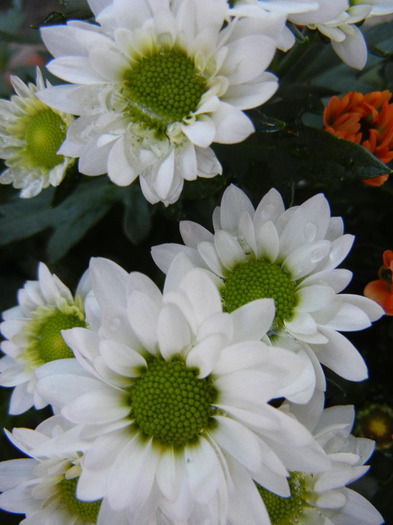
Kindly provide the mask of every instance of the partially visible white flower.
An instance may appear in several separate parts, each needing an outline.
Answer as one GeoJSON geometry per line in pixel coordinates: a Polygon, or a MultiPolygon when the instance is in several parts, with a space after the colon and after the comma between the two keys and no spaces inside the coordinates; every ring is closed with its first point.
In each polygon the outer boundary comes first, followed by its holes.
{"type": "Polygon", "coordinates": [[[26,518],[22,520],[20,524],[59,525],[107,525],[112,522],[118,525],[127,525],[128,521],[124,513],[117,512],[110,508],[105,501],[83,502],[76,497],[76,487],[81,471],[81,464],[83,460],[83,453],[88,443],[81,440],[74,444],[80,447],[69,452],[45,451],[46,446],[51,443],[53,437],[59,438],[64,431],[71,426],[56,415],[34,429],[18,428],[7,434],[12,443],[31,458],[2,461],[0,465],[0,508],[11,513],[25,514],[26,518]],[[40,449],[39,454],[35,451],[40,449]]]}
{"type": "MultiPolygon", "coordinates": [[[[231,3],[232,7],[231,12],[236,16],[260,19],[265,19],[268,25],[271,17],[277,14],[284,15],[286,19],[293,14],[314,12],[318,10],[320,17],[320,4],[319,0],[236,0],[231,3]]],[[[295,37],[291,30],[284,24],[277,39],[277,47],[283,51],[288,51],[295,43],[295,37]]]]}
{"type": "MultiPolygon", "coordinates": [[[[368,439],[357,438],[351,434],[355,415],[354,406],[335,406],[324,410],[317,421],[309,417],[306,411],[302,410],[298,419],[312,431],[317,441],[323,448],[331,461],[330,467],[321,473],[311,475],[298,472],[292,472],[290,478],[291,494],[290,498],[282,498],[261,488],[260,493],[266,505],[273,525],[340,525],[350,524],[369,525],[380,525],[384,522],[383,518],[371,503],[358,493],[346,487],[367,473],[369,467],[364,464],[370,457],[374,449],[374,442],[368,439]]],[[[284,405],[283,410],[288,409],[284,405]]]]}
{"type": "Polygon", "coordinates": [[[369,17],[379,16],[383,16],[388,15],[393,13],[393,0],[355,0],[354,4],[361,3],[368,3],[372,5],[372,9],[369,17]]]}
{"type": "MultiPolygon", "coordinates": [[[[382,14],[393,13],[393,2],[390,0],[349,0],[347,7],[343,8],[341,12],[327,19],[322,20],[315,18],[312,12],[305,19],[302,13],[289,18],[294,24],[306,25],[311,29],[317,29],[331,40],[332,47],[338,56],[349,66],[360,70],[364,67],[367,61],[367,45],[363,33],[359,27],[359,23],[371,17],[382,14]]],[[[339,2],[330,2],[330,0],[323,0],[320,4],[334,4],[338,6],[339,2]]]]}
{"type": "Polygon", "coordinates": [[[36,84],[30,83],[26,85],[18,76],[11,76],[11,82],[16,93],[10,100],[0,99],[0,158],[5,159],[7,169],[0,175],[0,184],[12,184],[16,189],[21,189],[20,198],[30,198],[35,196],[50,185],[58,186],[64,178],[67,168],[76,161],[72,158],[57,153],[65,138],[68,127],[73,119],[69,114],[52,109],[37,98],[36,92],[50,86],[49,82],[45,84],[41,71],[37,67],[36,74],[36,84]]]}
{"type": "Polygon", "coordinates": [[[301,375],[304,362],[295,354],[279,347],[271,348],[260,341],[274,316],[273,301],[266,299],[248,304],[229,314],[222,311],[221,299],[216,287],[203,269],[191,269],[179,283],[169,274],[163,294],[149,278],[136,272],[129,274],[113,262],[103,259],[93,259],[89,265],[94,294],[102,313],[102,324],[96,331],[77,327],[62,333],[84,370],[73,360],[54,361],[40,367],[37,387],[41,395],[61,410],[61,414],[79,428],[82,436],[92,440],[84,459],[76,495],[85,501],[105,497],[114,509],[128,509],[132,516],[131,524],[140,524],[158,512],[177,523],[207,519],[211,525],[245,523],[240,517],[247,506],[249,513],[248,524],[270,524],[252,479],[284,497],[289,494],[286,477],[288,470],[322,471],[327,459],[308,431],[294,419],[269,404],[301,375]],[[238,504],[234,495],[237,489],[242,492],[242,501],[238,504]]]}
{"type": "Polygon", "coordinates": [[[147,0],[100,2],[89,0],[98,24],[70,21],[67,25],[44,27],[41,31],[43,41],[55,58],[47,66],[52,73],[71,84],[51,87],[39,94],[41,100],[53,107],[79,116],[69,128],[65,142],[60,151],[64,154],[79,158],[79,172],[92,176],[106,174],[116,185],[127,186],[139,176],[142,191],[149,202],[171,204],[179,198],[185,180],[194,180],[198,177],[214,177],[223,171],[210,145],[214,143],[235,143],[245,140],[255,129],[243,110],[261,105],[273,95],[279,85],[277,77],[266,71],[276,51],[276,38],[285,22],[285,16],[273,16],[265,33],[266,24],[260,25],[246,19],[231,19],[226,0],[192,0],[151,2],[147,0]]]}
{"type": "Polygon", "coordinates": [[[335,52],[341,59],[345,63],[351,67],[361,70],[366,65],[368,55],[367,46],[364,36],[357,24],[364,20],[370,15],[372,8],[369,2],[351,2],[350,7],[346,10],[338,17],[323,23],[316,23],[306,24],[312,29],[317,29],[323,34],[328,37],[335,52]]]}
{"type": "Polygon", "coordinates": [[[1,349],[6,355],[0,359],[0,386],[14,387],[10,402],[9,414],[21,414],[33,406],[38,409],[43,408],[47,404],[38,393],[35,388],[36,381],[35,370],[44,363],[56,359],[68,358],[73,356],[72,351],[65,343],[61,335],[61,330],[75,326],[86,326],[84,301],[87,297],[90,290],[89,278],[87,272],[82,278],[76,290],[75,297],[56,275],[52,274],[44,263],[40,263],[38,269],[38,281],[26,281],[23,288],[18,291],[18,305],[3,312],[3,319],[0,328],[5,340],[1,342],[1,349]]]}
{"type": "Polygon", "coordinates": [[[185,244],[164,244],[152,248],[153,259],[160,269],[166,273],[176,255],[183,252],[194,266],[209,270],[220,291],[225,309],[231,312],[250,301],[264,297],[274,298],[276,311],[274,321],[268,333],[273,343],[277,335],[288,337],[308,344],[319,361],[347,379],[358,381],[367,378],[367,368],[362,357],[341,331],[354,331],[366,328],[375,320],[383,315],[383,310],[374,302],[362,296],[340,293],[350,282],[352,275],[348,270],[336,268],[345,258],[352,246],[354,236],[343,233],[343,220],[338,217],[331,217],[329,205],[325,197],[321,194],[314,196],[299,206],[294,206],[286,210],[280,194],[274,188],[266,194],[255,209],[246,194],[232,184],[224,192],[221,203],[213,212],[214,234],[196,223],[184,220],[180,224],[180,232],[185,244]]]}
{"type": "MultiPolygon", "coordinates": [[[[393,2],[389,0],[316,0],[312,2],[296,2],[276,0],[239,0],[235,2],[233,11],[240,16],[251,17],[257,17],[266,16],[266,12],[272,13],[276,12],[285,13],[288,21],[300,27],[305,26],[312,30],[317,30],[330,39],[333,48],[337,55],[349,66],[360,70],[365,66],[367,59],[367,45],[359,24],[371,17],[393,13],[393,2]]],[[[289,50],[295,43],[295,36],[286,25],[281,32],[277,46],[284,51],[289,50]]]]}

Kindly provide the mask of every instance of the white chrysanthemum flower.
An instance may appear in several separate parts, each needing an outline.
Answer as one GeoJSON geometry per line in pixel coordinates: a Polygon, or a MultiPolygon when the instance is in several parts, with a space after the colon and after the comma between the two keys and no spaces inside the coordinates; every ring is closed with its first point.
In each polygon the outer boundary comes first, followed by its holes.
{"type": "Polygon", "coordinates": [[[68,114],[52,109],[37,98],[36,92],[45,88],[45,84],[41,71],[37,67],[36,76],[36,84],[30,83],[26,85],[18,76],[11,76],[11,82],[16,93],[10,100],[0,99],[0,158],[4,159],[7,169],[0,175],[0,184],[12,184],[16,189],[21,189],[20,198],[30,198],[35,196],[50,185],[57,186],[61,183],[69,166],[76,161],[72,158],[57,153],[65,138],[67,129],[73,118],[68,114]]]}
{"type": "Polygon", "coordinates": [[[369,17],[379,16],[383,16],[388,15],[393,13],[393,0],[357,0],[354,2],[355,4],[362,3],[372,4],[372,9],[369,17]]]}
{"type": "Polygon", "coordinates": [[[255,479],[263,486],[283,496],[290,495],[286,478],[288,470],[321,471],[328,459],[306,429],[295,420],[268,403],[279,396],[303,372],[302,360],[287,350],[267,346],[261,340],[275,313],[272,300],[259,300],[241,307],[231,314],[222,312],[221,297],[205,270],[191,269],[178,285],[175,278],[168,275],[163,295],[149,278],[136,272],[129,274],[113,262],[103,259],[93,259],[89,267],[93,290],[102,314],[102,324],[98,330],[75,328],[62,333],[80,363],[86,369],[83,373],[75,360],[55,361],[40,367],[37,387],[41,395],[61,410],[62,415],[76,425],[82,436],[93,440],[84,458],[76,495],[83,500],[106,498],[115,511],[128,508],[133,515],[131,523],[140,525],[159,511],[176,523],[187,522],[188,517],[209,514],[210,524],[245,523],[237,518],[249,506],[249,524],[269,524],[266,512],[251,481],[255,479]],[[237,506],[234,491],[243,487],[244,501],[237,506]]]}
{"type": "MultiPolygon", "coordinates": [[[[308,13],[312,11],[320,10],[319,0],[233,0],[229,2],[232,6],[231,13],[236,16],[245,17],[249,17],[259,19],[266,19],[268,24],[270,16],[275,14],[284,15],[286,19],[292,14],[303,13],[308,13]]],[[[285,25],[283,25],[280,33],[277,37],[277,47],[283,51],[288,51],[295,43],[295,37],[292,31],[285,25]]]]}
{"type": "Polygon", "coordinates": [[[325,409],[317,423],[308,417],[307,411],[303,411],[300,419],[313,433],[318,443],[323,447],[331,461],[330,467],[323,473],[310,475],[299,472],[292,472],[290,478],[291,496],[287,498],[282,498],[264,489],[258,488],[268,510],[272,525],[343,525],[349,524],[370,525],[380,525],[385,522],[380,514],[369,501],[353,490],[346,487],[364,475],[369,467],[364,464],[370,457],[374,449],[374,441],[362,438],[357,438],[351,434],[355,415],[353,406],[337,406],[325,409]]]}
{"type": "Polygon", "coordinates": [[[79,158],[79,171],[87,175],[100,175],[106,173],[115,184],[122,186],[130,185],[138,175],[144,195],[151,204],[161,201],[167,205],[178,200],[185,180],[216,176],[222,169],[210,145],[215,143],[238,143],[254,132],[253,124],[243,111],[263,104],[277,90],[278,78],[266,71],[276,51],[276,36],[285,22],[285,16],[276,16],[269,21],[268,34],[262,34],[266,26],[256,27],[247,20],[231,19],[226,0],[183,0],[179,1],[119,0],[103,3],[98,0],[88,0],[96,17],[97,25],[71,20],[67,25],[44,27],[41,31],[43,41],[55,58],[48,65],[49,71],[73,85],[55,86],[40,93],[40,99],[54,107],[80,116],[70,127],[61,153],[79,158]]]}
{"type": "Polygon", "coordinates": [[[7,339],[1,342],[1,349],[6,355],[0,359],[0,386],[15,387],[11,396],[9,413],[14,414],[23,413],[34,405],[38,410],[47,405],[35,389],[36,379],[35,372],[38,367],[51,360],[73,357],[73,353],[65,343],[61,335],[61,330],[77,326],[86,326],[84,302],[90,289],[88,274],[84,275],[77,288],[75,298],[67,287],[61,282],[57,276],[51,273],[45,264],[40,263],[38,269],[38,281],[27,281],[22,289],[18,291],[18,306],[14,307],[3,312],[3,321],[0,326],[1,333],[7,339]]]}
{"type": "MultiPolygon", "coordinates": [[[[311,29],[317,29],[331,40],[332,47],[338,56],[349,66],[360,70],[366,65],[368,52],[366,42],[361,30],[357,25],[368,18],[381,14],[393,13],[393,3],[389,0],[348,0],[347,7],[343,7],[341,13],[337,13],[329,18],[324,17],[323,19],[315,18],[314,13],[310,13],[305,16],[302,14],[291,16],[290,19],[293,23],[301,25],[306,25],[311,29]]],[[[334,4],[338,6],[339,2],[330,2],[330,0],[322,0],[321,4],[334,4]]]]}
{"type": "Polygon", "coordinates": [[[75,443],[77,450],[66,452],[59,452],[51,450],[51,440],[55,437],[61,440],[61,435],[71,426],[57,416],[43,422],[34,430],[19,428],[13,430],[12,434],[6,432],[13,444],[31,458],[4,461],[0,463],[0,508],[8,512],[22,514],[27,517],[19,523],[29,525],[107,525],[112,522],[118,525],[127,525],[128,522],[124,513],[117,512],[110,508],[106,502],[101,500],[86,502],[79,500],[76,495],[76,487],[81,471],[81,464],[83,460],[83,453],[88,443],[79,440],[75,443]],[[45,451],[49,443],[49,452],[45,451]]]}
{"type": "MultiPolygon", "coordinates": [[[[257,17],[265,16],[266,12],[273,13],[277,12],[286,13],[287,20],[298,26],[306,26],[312,30],[318,30],[331,40],[332,47],[338,56],[349,66],[360,70],[365,66],[367,59],[367,46],[362,32],[359,27],[359,23],[367,19],[381,14],[385,15],[393,12],[393,2],[389,0],[334,0],[316,0],[308,3],[276,0],[238,0],[234,2],[233,13],[247,17],[257,17]]],[[[286,25],[279,36],[278,47],[286,52],[295,44],[295,36],[286,25]]]]}
{"type": "Polygon", "coordinates": [[[362,296],[340,293],[349,283],[352,275],[350,271],[336,268],[348,254],[353,242],[353,235],[343,234],[343,222],[341,218],[331,216],[328,202],[322,194],[316,195],[300,205],[285,210],[281,195],[273,188],[263,198],[256,209],[244,192],[232,184],[224,192],[220,207],[216,208],[213,214],[214,234],[197,224],[190,221],[180,222],[180,231],[185,245],[173,244],[163,244],[152,249],[153,258],[160,269],[166,273],[172,261],[178,253],[183,252],[194,266],[204,268],[210,271],[220,291],[225,310],[231,312],[250,301],[264,297],[274,298],[276,311],[269,335],[290,337],[308,344],[320,362],[347,379],[358,381],[367,378],[367,368],[362,357],[350,342],[339,332],[365,329],[383,314],[383,310],[374,302],[362,296]]]}

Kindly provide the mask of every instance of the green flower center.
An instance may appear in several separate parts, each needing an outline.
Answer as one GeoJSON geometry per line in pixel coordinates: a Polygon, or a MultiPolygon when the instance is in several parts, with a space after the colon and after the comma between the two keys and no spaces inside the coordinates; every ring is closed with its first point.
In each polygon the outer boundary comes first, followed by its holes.
{"type": "Polygon", "coordinates": [[[102,499],[90,502],[84,502],[76,498],[76,487],[78,478],[68,480],[64,479],[59,483],[61,492],[62,500],[68,508],[72,514],[89,523],[96,523],[102,499]]]}
{"type": "Polygon", "coordinates": [[[288,321],[292,318],[294,309],[297,301],[295,293],[296,285],[291,279],[289,274],[280,265],[271,263],[264,260],[256,260],[237,265],[225,280],[221,293],[225,309],[230,312],[251,301],[262,298],[273,298],[275,303],[275,316],[272,328],[273,331],[278,332],[283,327],[284,321],[288,321]]]}
{"type": "Polygon", "coordinates": [[[67,127],[60,115],[49,108],[40,111],[33,115],[28,121],[24,132],[24,136],[26,144],[26,150],[31,158],[32,165],[51,169],[63,161],[63,156],[56,154],[64,140],[66,135],[67,127]]]}
{"type": "Polygon", "coordinates": [[[130,392],[131,408],[131,416],[140,429],[146,436],[153,437],[158,443],[168,446],[181,447],[188,443],[194,443],[202,431],[211,424],[210,417],[215,414],[215,409],[212,405],[218,395],[209,378],[198,379],[198,370],[187,368],[181,360],[175,358],[171,362],[156,359],[149,364],[141,377],[137,379],[130,392]]]}
{"type": "Polygon", "coordinates": [[[286,498],[281,497],[256,484],[262,498],[270,518],[272,525],[296,525],[304,523],[302,518],[304,508],[310,506],[306,500],[309,494],[306,486],[306,482],[302,474],[298,473],[291,473],[290,477],[288,480],[290,491],[290,497],[286,498]]]}
{"type": "Polygon", "coordinates": [[[38,314],[36,319],[30,321],[28,327],[29,344],[23,349],[23,359],[27,364],[27,368],[32,369],[47,362],[55,360],[74,357],[72,350],[66,345],[60,331],[76,327],[87,327],[84,319],[84,315],[82,311],[78,311],[76,307],[69,307],[69,313],[57,309],[48,311],[43,314],[38,314]]]}
{"type": "Polygon", "coordinates": [[[193,63],[182,50],[162,50],[142,59],[125,74],[122,91],[126,104],[125,110],[133,121],[142,122],[163,133],[169,124],[182,120],[196,110],[202,95],[206,89],[205,79],[198,73],[193,63]]]}

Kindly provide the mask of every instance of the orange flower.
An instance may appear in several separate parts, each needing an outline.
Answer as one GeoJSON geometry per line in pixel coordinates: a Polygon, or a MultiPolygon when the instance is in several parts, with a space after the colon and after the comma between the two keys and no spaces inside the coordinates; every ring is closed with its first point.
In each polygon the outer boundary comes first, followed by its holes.
{"type": "MultiPolygon", "coordinates": [[[[364,95],[358,92],[350,92],[339,98],[335,96],[331,97],[323,113],[324,130],[339,137],[362,145],[384,163],[390,162],[393,158],[393,104],[388,103],[393,94],[386,90],[381,92],[377,91],[364,95]]],[[[380,186],[387,180],[388,174],[377,177],[363,180],[367,185],[380,186]]]]}
{"type": "Polygon", "coordinates": [[[378,273],[379,279],[371,282],[367,284],[364,290],[364,295],[369,298],[377,302],[385,311],[386,315],[393,316],[393,251],[387,249],[383,254],[383,266],[380,268],[378,273]]]}

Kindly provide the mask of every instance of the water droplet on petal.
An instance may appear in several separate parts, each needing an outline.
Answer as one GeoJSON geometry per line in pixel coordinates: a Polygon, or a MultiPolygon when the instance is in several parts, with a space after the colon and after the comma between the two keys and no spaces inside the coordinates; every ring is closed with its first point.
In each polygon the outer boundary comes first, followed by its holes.
{"type": "Polygon", "coordinates": [[[339,244],[335,244],[332,248],[330,252],[329,257],[332,262],[336,264],[344,257],[344,254],[343,245],[339,244]]]}
{"type": "Polygon", "coordinates": [[[310,255],[310,262],[314,264],[315,264],[322,260],[327,254],[329,250],[328,246],[321,246],[323,247],[319,247],[312,251],[310,255]]]}
{"type": "Polygon", "coordinates": [[[293,273],[296,275],[302,275],[304,272],[304,267],[305,266],[297,264],[299,265],[295,265],[294,268],[292,268],[293,273]]]}
{"type": "Polygon", "coordinates": [[[267,203],[263,208],[260,215],[263,222],[264,222],[271,219],[269,218],[273,215],[275,208],[275,207],[273,204],[269,203],[267,203]]]}
{"type": "Polygon", "coordinates": [[[304,232],[304,237],[307,242],[311,242],[315,240],[317,233],[318,229],[315,223],[309,222],[305,225],[304,232]]]}

